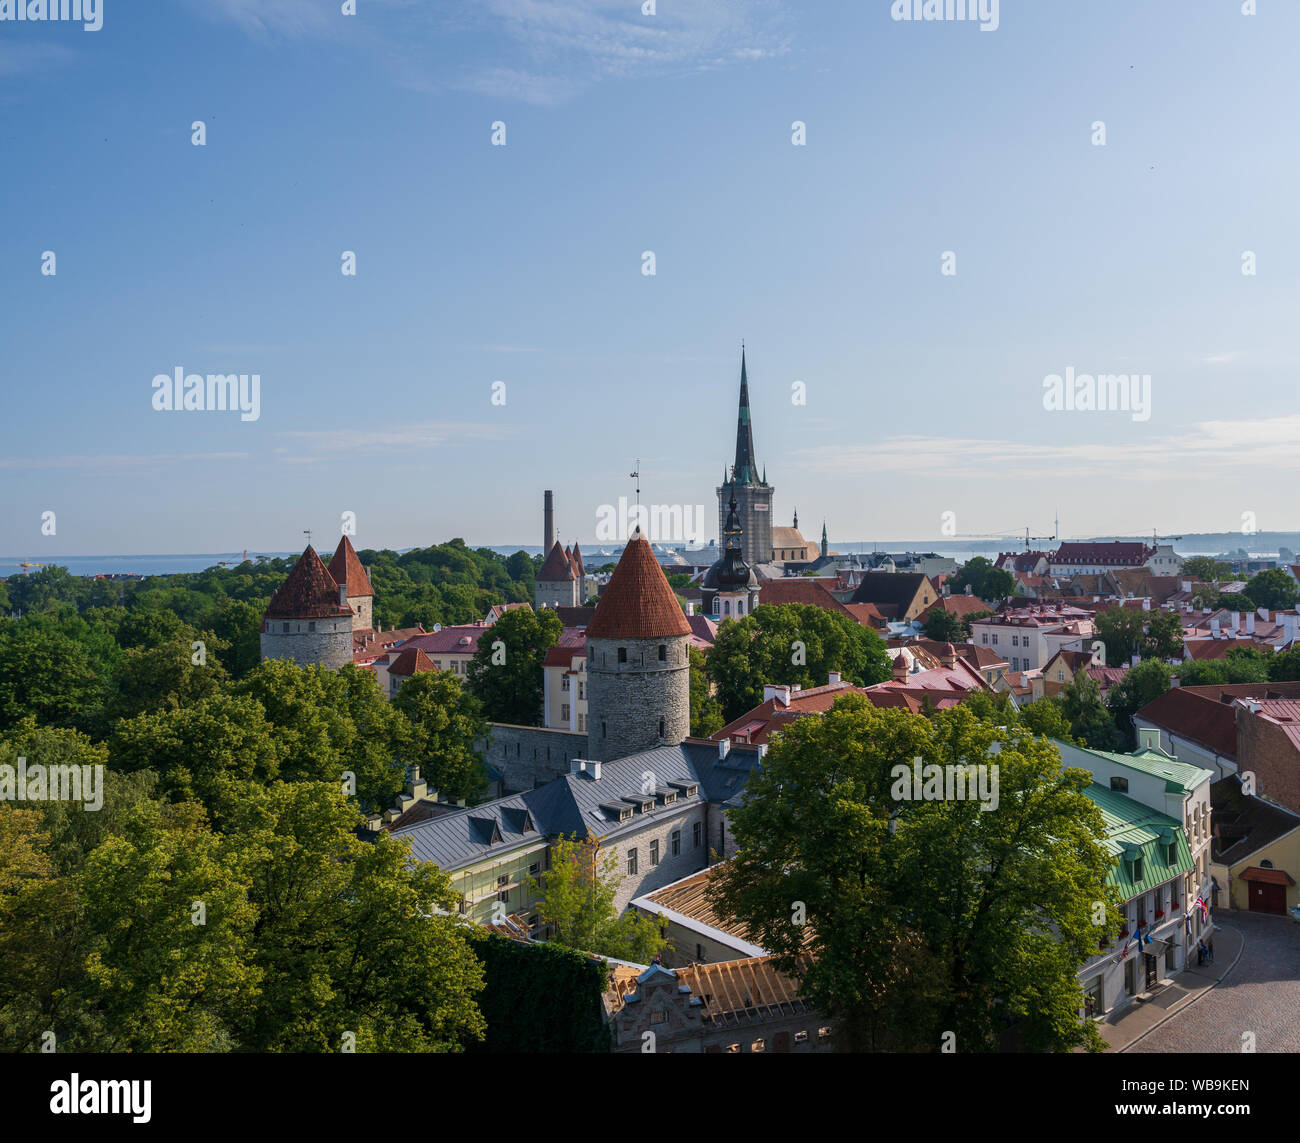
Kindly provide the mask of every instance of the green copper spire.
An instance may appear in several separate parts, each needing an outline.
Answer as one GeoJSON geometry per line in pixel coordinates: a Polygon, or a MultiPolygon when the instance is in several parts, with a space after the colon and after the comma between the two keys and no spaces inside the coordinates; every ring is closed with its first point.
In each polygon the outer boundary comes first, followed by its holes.
{"type": "Polygon", "coordinates": [[[757,469],[751,423],[745,354],[742,345],[742,368],[737,430],[737,438],[734,471],[734,480],[742,484],[752,484],[757,482],[757,469]]]}

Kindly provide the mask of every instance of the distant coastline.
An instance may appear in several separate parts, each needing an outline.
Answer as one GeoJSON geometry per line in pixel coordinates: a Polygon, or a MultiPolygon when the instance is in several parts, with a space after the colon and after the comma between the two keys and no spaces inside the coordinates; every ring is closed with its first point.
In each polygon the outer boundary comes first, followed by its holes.
{"type": "MultiPolygon", "coordinates": [[[[243,552],[212,553],[172,554],[41,556],[34,553],[0,557],[0,579],[23,573],[22,562],[65,567],[70,574],[81,576],[124,575],[152,576],[201,572],[224,563],[235,567],[243,560],[243,552]]],[[[925,540],[863,540],[831,542],[831,551],[843,556],[880,551],[933,553],[962,560],[980,556],[992,558],[1003,552],[1024,550],[1024,538],[1006,537],[999,541],[962,542],[925,540]]],[[[1300,552],[1300,532],[1261,532],[1251,536],[1234,533],[1189,534],[1172,544],[1179,554],[1188,557],[1201,555],[1216,556],[1243,549],[1253,558],[1278,558],[1280,546],[1300,552]]],[[[594,544],[584,546],[584,557],[589,569],[616,558],[620,549],[594,544]]],[[[541,555],[540,546],[527,544],[481,545],[506,557],[521,550],[530,555],[541,555]]],[[[300,552],[296,551],[250,553],[248,559],[296,559],[300,552]]],[[[1096,540],[1140,539],[1144,537],[1102,536],[1096,540]]],[[[1035,547],[1051,549],[1055,542],[1039,542],[1035,547]]],[[[668,545],[680,549],[686,545],[668,545]]]]}

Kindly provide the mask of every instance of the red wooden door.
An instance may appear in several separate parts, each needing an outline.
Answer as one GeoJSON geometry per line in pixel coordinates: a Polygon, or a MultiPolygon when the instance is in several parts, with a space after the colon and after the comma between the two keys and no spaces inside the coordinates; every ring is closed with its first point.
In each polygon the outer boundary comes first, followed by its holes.
{"type": "Polygon", "coordinates": [[[1285,914],[1285,886],[1260,882],[1250,882],[1250,892],[1249,897],[1251,910],[1277,914],[1285,914]]]}

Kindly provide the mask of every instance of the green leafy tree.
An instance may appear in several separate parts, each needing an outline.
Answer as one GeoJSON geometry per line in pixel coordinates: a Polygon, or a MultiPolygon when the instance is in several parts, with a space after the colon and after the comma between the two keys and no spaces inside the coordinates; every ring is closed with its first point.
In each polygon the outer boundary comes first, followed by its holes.
{"type": "Polygon", "coordinates": [[[959,643],[969,640],[971,633],[969,619],[934,606],[929,612],[922,626],[922,630],[926,637],[935,641],[959,643]]]}
{"type": "Polygon", "coordinates": [[[483,1035],[483,1020],[473,999],[483,984],[483,970],[471,947],[469,931],[451,916],[457,900],[446,874],[428,862],[411,862],[409,844],[382,832],[370,843],[354,836],[361,816],[334,783],[283,783],[250,793],[239,808],[232,830],[236,865],[248,882],[248,900],[256,909],[256,930],[250,965],[261,975],[259,1000],[239,1013],[237,1040],[247,1050],[267,1052],[341,1051],[345,1033],[353,1033],[357,1052],[455,1052],[483,1035]]]}
{"type": "Polygon", "coordinates": [[[1135,654],[1140,654],[1145,638],[1145,613],[1130,608],[1112,607],[1098,614],[1095,621],[1096,635],[1104,643],[1107,665],[1121,666],[1129,662],[1135,654]]]}
{"type": "Polygon", "coordinates": [[[538,612],[521,608],[504,614],[480,639],[477,650],[468,667],[468,686],[482,705],[484,716],[488,721],[528,726],[536,725],[541,717],[543,694],[543,662],[547,651],[557,643],[563,631],[563,624],[552,608],[538,612]]]}
{"type": "Polygon", "coordinates": [[[1270,610],[1286,610],[1295,606],[1300,592],[1296,582],[1286,570],[1281,568],[1274,568],[1260,572],[1249,581],[1247,590],[1256,607],[1264,607],[1270,610]]]}
{"type": "Polygon", "coordinates": [[[1268,661],[1268,676],[1270,681],[1293,681],[1300,680],[1300,646],[1293,646],[1286,651],[1274,654],[1268,661]]]}
{"type": "Polygon", "coordinates": [[[1141,708],[1171,688],[1171,672],[1169,666],[1160,658],[1148,658],[1125,673],[1123,679],[1110,690],[1106,701],[1124,749],[1132,751],[1137,746],[1137,734],[1131,717],[1141,708]]]}
{"type": "Polygon", "coordinates": [[[1075,674],[1073,681],[1058,695],[1063,714],[1070,724],[1072,737],[1094,749],[1110,751],[1116,750],[1119,745],[1119,735],[1109,710],[1101,698],[1099,683],[1084,671],[1075,674]]]}
{"type": "Polygon", "coordinates": [[[688,647],[690,669],[689,677],[690,697],[690,734],[695,737],[711,737],[725,725],[721,705],[710,689],[710,683],[706,669],[706,657],[698,648],[688,647]]]}
{"type": "Polygon", "coordinates": [[[1180,572],[1181,577],[1187,579],[1195,579],[1205,583],[1210,584],[1229,578],[1232,574],[1230,565],[1208,556],[1197,556],[1185,559],[1180,572]]]}
{"type": "Polygon", "coordinates": [[[1041,699],[1028,704],[1019,712],[1022,724],[1036,735],[1072,744],[1076,742],[1070,722],[1061,703],[1057,697],[1041,699]]]}
{"type": "Polygon", "coordinates": [[[109,755],[114,769],[126,773],[150,771],[159,775],[159,791],[172,801],[200,801],[218,823],[224,823],[242,787],[251,784],[259,786],[278,779],[287,744],[259,701],[247,695],[220,694],[183,708],[172,708],[119,721],[108,743],[109,755]]]}
{"type": "Polygon", "coordinates": [[[1222,660],[1206,660],[1183,662],[1177,669],[1181,686],[1218,685],[1244,683],[1259,683],[1269,681],[1273,655],[1255,648],[1231,648],[1222,660]]]}
{"type": "Polygon", "coordinates": [[[1015,577],[1009,572],[995,567],[991,561],[984,557],[973,557],[964,564],[953,579],[952,590],[954,594],[963,593],[968,585],[972,593],[986,602],[994,602],[1012,595],[1016,584],[1015,577]]]}
{"type": "Polygon", "coordinates": [[[744,805],[729,814],[738,852],[715,876],[715,907],[745,925],[783,971],[801,977],[801,993],[815,1008],[839,1019],[842,1045],[849,1051],[940,1051],[949,1031],[964,1052],[998,1051],[1009,1019],[1016,1022],[1025,1047],[1040,1051],[1102,1046],[1093,1025],[1077,1019],[1083,996],[1075,973],[1098,948],[1093,903],[1107,901],[1105,933],[1118,929],[1118,896],[1105,885],[1110,866],[1101,816],[1084,793],[1092,778],[1083,771],[1062,769],[1057,748],[1022,727],[998,727],[962,707],[927,718],[896,710],[877,710],[859,696],[848,696],[821,718],[799,720],[778,735],[761,769],[750,780],[744,805]],[[901,777],[912,774],[915,757],[930,765],[997,765],[998,805],[985,812],[977,800],[910,799],[901,777]]]}
{"type": "Polygon", "coordinates": [[[1183,655],[1183,631],[1181,619],[1177,613],[1163,610],[1146,613],[1148,617],[1141,653],[1144,658],[1151,658],[1179,660],[1183,655]]]}
{"type": "Polygon", "coordinates": [[[103,700],[105,680],[95,674],[87,651],[81,644],[64,635],[43,633],[23,623],[0,619],[0,732],[30,715],[45,724],[66,726],[83,725],[98,712],[103,700]]]}
{"type": "Polygon", "coordinates": [[[186,634],[152,646],[134,646],[125,651],[115,673],[104,711],[110,724],[118,718],[129,718],[139,714],[183,707],[216,694],[228,678],[228,674],[216,657],[222,645],[211,633],[204,632],[191,639],[186,634]],[[199,648],[192,647],[195,642],[201,643],[199,648]]]}
{"type": "Polygon", "coordinates": [[[484,761],[476,746],[488,733],[478,699],[451,675],[435,671],[419,672],[402,685],[392,700],[392,706],[406,721],[408,729],[401,756],[409,762],[417,765],[430,787],[451,798],[464,798],[471,802],[480,798],[488,785],[484,761]]]}
{"type": "Polygon", "coordinates": [[[706,662],[706,673],[713,684],[727,722],[762,702],[763,686],[768,683],[809,687],[825,685],[830,671],[839,671],[845,680],[862,687],[892,678],[892,665],[880,636],[849,617],[811,605],[793,604],[785,605],[762,605],[740,620],[724,620],[706,662]]]}
{"type": "Polygon", "coordinates": [[[650,919],[630,910],[619,917],[614,905],[622,879],[617,852],[601,853],[599,839],[589,836],[583,840],[561,837],[552,842],[550,867],[536,879],[528,877],[529,892],[541,895],[535,907],[539,919],[552,930],[550,939],[560,945],[592,953],[646,964],[653,956],[671,949],[671,943],[662,935],[661,926],[667,919],[650,919]]]}

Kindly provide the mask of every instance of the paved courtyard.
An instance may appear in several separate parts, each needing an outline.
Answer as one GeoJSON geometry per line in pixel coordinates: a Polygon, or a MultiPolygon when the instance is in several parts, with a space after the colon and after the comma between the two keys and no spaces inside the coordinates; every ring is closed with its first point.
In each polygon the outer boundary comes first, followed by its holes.
{"type": "Polygon", "coordinates": [[[1241,958],[1218,985],[1127,1049],[1129,1053],[1242,1052],[1242,1032],[1254,1032],[1257,1052],[1300,1052],[1300,925],[1288,918],[1222,910],[1214,916],[1219,930],[1236,929],[1244,943],[1241,958]]]}

